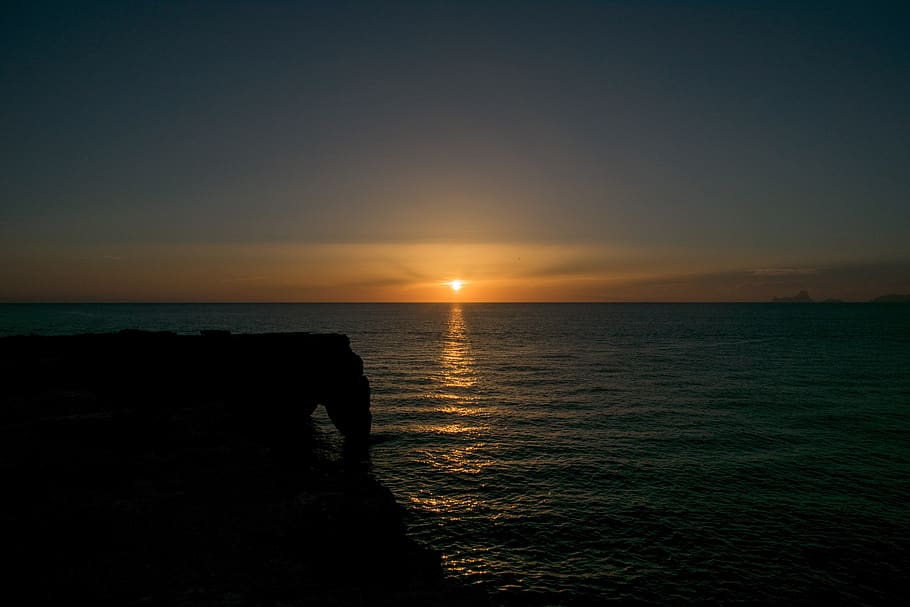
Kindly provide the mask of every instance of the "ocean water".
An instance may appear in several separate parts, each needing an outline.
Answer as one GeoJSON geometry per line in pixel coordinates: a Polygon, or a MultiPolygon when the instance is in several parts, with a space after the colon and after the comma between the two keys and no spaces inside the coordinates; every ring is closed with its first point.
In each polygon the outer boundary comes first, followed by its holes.
{"type": "MultiPolygon", "coordinates": [[[[910,591],[910,306],[862,304],[450,304],[84,305],[0,305],[0,334],[31,333],[53,334],[138,328],[193,332],[211,327],[243,332],[296,330],[344,332],[363,359],[373,390],[372,471],[410,512],[410,533],[441,552],[448,573],[492,592],[501,603],[575,605],[611,600],[639,602],[898,604],[910,591]]],[[[323,415],[318,422],[329,437],[334,431],[323,415]]]]}

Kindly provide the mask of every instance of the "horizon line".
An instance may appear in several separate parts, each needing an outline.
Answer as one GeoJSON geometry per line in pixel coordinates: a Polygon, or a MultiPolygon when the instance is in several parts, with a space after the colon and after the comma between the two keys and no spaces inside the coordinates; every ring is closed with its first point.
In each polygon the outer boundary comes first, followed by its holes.
{"type": "Polygon", "coordinates": [[[0,305],[378,305],[382,304],[395,305],[420,305],[481,304],[485,305],[512,304],[570,304],[574,305],[583,304],[729,304],[834,303],[873,303],[873,300],[816,300],[805,302],[776,301],[772,300],[568,300],[564,301],[554,300],[467,301],[263,301],[259,300],[247,301],[188,301],[168,300],[164,301],[142,300],[61,301],[0,301],[0,305]]]}

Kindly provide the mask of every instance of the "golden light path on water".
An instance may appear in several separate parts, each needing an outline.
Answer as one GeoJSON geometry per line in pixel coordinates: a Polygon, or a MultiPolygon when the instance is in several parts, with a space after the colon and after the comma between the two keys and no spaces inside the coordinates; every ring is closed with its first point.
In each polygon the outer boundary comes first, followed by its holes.
{"type": "MultiPolygon", "coordinates": [[[[449,447],[438,449],[425,449],[420,453],[421,461],[450,478],[474,477],[493,462],[486,452],[485,438],[489,433],[488,413],[477,392],[481,379],[477,373],[467,326],[461,304],[455,303],[451,307],[438,361],[438,371],[432,375],[433,387],[427,396],[435,406],[435,412],[443,414],[445,422],[419,428],[423,432],[447,435],[461,440],[445,442],[449,447]]],[[[411,498],[412,505],[416,508],[437,514],[444,520],[454,521],[471,515],[484,506],[482,500],[459,491],[456,495],[434,494],[427,492],[411,498]]],[[[455,573],[464,574],[480,573],[484,562],[478,557],[443,555],[446,568],[455,573]]]]}

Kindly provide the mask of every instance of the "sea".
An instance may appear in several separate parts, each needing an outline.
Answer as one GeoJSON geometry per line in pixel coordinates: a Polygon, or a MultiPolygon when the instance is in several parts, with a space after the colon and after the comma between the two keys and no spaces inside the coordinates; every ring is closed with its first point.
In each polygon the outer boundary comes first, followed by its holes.
{"type": "MultiPolygon", "coordinates": [[[[893,304],[450,304],[7,304],[0,306],[0,334],[66,334],[135,328],[193,333],[209,328],[239,332],[305,331],[346,333],[363,360],[372,386],[373,434],[370,452],[371,471],[408,511],[409,534],[440,553],[446,573],[463,583],[487,590],[499,604],[578,605],[605,603],[815,604],[898,605],[910,592],[910,305],[893,304]]],[[[315,422],[330,442],[337,434],[320,408],[315,422]]]]}

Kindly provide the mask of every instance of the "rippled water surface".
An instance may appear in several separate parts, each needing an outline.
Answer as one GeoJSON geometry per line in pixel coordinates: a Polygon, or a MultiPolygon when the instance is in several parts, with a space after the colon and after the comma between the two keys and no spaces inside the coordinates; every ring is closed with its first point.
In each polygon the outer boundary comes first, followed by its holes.
{"type": "Polygon", "coordinates": [[[614,599],[654,602],[787,602],[896,603],[910,585],[910,306],[859,304],[589,304],[314,305],[0,306],[0,333],[66,333],[135,327],[192,332],[205,327],[238,331],[324,330],[348,333],[373,386],[374,434],[373,471],[411,511],[410,532],[442,553],[449,572],[491,590],[506,602],[568,604],[614,599]]]}

